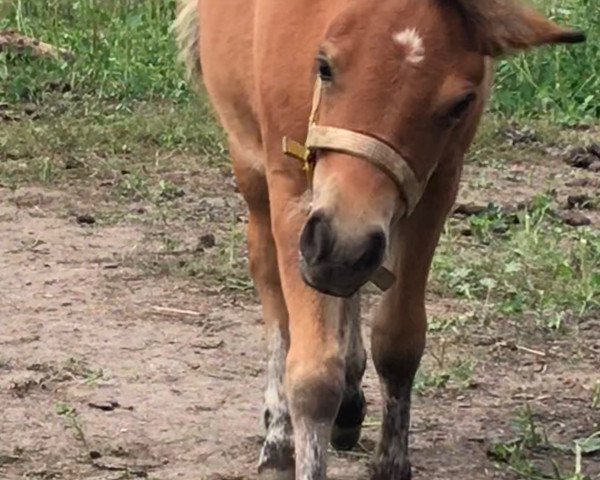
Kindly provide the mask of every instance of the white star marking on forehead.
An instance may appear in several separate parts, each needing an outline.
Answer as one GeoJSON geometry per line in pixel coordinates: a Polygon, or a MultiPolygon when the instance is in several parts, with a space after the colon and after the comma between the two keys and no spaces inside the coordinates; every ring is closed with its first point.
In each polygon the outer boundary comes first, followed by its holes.
{"type": "Polygon", "coordinates": [[[406,51],[406,60],[411,63],[416,64],[421,62],[425,57],[425,50],[422,37],[420,36],[415,28],[408,28],[393,35],[393,39],[395,43],[403,47],[406,51]]]}

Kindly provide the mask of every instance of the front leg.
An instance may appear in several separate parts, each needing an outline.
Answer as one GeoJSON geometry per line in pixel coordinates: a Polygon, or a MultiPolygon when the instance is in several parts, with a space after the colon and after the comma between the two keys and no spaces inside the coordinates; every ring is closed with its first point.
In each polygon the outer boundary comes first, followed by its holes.
{"type": "MultiPolygon", "coordinates": [[[[397,336],[392,339],[383,337],[389,335],[389,329],[374,329],[373,336],[373,350],[374,362],[380,378],[383,406],[383,415],[380,438],[373,467],[372,480],[411,480],[411,468],[408,445],[410,424],[411,390],[415,373],[418,367],[424,343],[425,336],[424,331],[416,322],[411,326],[412,332],[407,331],[405,339],[397,336]]],[[[417,323],[425,325],[424,318],[417,323]]]]}
{"type": "Polygon", "coordinates": [[[265,325],[268,352],[267,369],[267,379],[264,400],[263,419],[266,435],[260,454],[258,465],[260,479],[294,480],[294,469],[292,429],[284,383],[285,365],[289,342],[287,309],[283,295],[277,261],[277,253],[272,231],[267,185],[265,176],[250,166],[250,162],[245,161],[241,152],[231,143],[230,148],[234,160],[233,165],[240,190],[249,207],[248,241],[249,265],[254,284],[260,298],[265,325]]]}
{"type": "MultiPolygon", "coordinates": [[[[286,387],[294,433],[296,480],[322,480],[326,479],[327,453],[332,427],[342,399],[345,369],[340,320],[342,316],[343,300],[322,294],[307,286],[301,276],[299,267],[298,246],[299,233],[305,219],[305,212],[300,197],[290,197],[286,192],[278,192],[277,201],[272,203],[273,232],[276,240],[281,281],[289,315],[290,348],[287,356],[286,373],[286,387]]],[[[274,194],[277,190],[273,188],[270,193],[274,194]]]]}
{"type": "Polygon", "coordinates": [[[456,170],[434,175],[421,202],[411,217],[400,222],[395,227],[392,246],[396,282],[384,296],[380,310],[374,321],[372,333],[372,351],[374,363],[380,379],[383,402],[383,416],[380,439],[373,468],[372,480],[411,480],[411,472],[408,448],[412,383],[419,364],[425,344],[426,327],[425,292],[427,279],[433,255],[447,214],[455,198],[460,172],[456,170]]]}

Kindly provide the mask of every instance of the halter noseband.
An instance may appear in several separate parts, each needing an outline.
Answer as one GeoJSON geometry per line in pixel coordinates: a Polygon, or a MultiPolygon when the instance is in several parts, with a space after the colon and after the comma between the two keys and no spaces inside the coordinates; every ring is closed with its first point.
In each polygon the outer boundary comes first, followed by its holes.
{"type": "MultiPolygon", "coordinates": [[[[304,145],[285,137],[283,139],[283,152],[287,155],[300,160],[307,175],[308,184],[312,186],[312,179],[317,158],[316,154],[318,150],[326,150],[344,153],[365,159],[387,174],[397,187],[406,204],[405,217],[410,215],[416,206],[424,190],[427,179],[422,183],[418,180],[413,170],[401,154],[387,144],[372,136],[342,128],[317,125],[318,113],[321,98],[322,86],[321,78],[317,77],[314,90],[307,137],[304,145]]],[[[382,290],[386,290],[390,288],[395,279],[394,275],[382,265],[372,276],[371,281],[382,290]]]]}

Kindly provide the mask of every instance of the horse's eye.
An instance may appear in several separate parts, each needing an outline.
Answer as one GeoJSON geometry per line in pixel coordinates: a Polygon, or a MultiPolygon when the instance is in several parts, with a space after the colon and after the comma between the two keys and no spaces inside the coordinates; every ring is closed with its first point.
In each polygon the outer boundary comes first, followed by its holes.
{"type": "Polygon", "coordinates": [[[318,74],[322,81],[330,82],[333,78],[333,73],[331,65],[328,58],[323,55],[319,55],[316,60],[317,64],[317,70],[318,74]]]}
{"type": "Polygon", "coordinates": [[[476,96],[474,92],[468,92],[458,99],[450,108],[447,113],[447,117],[451,120],[458,120],[472,103],[476,96]]]}

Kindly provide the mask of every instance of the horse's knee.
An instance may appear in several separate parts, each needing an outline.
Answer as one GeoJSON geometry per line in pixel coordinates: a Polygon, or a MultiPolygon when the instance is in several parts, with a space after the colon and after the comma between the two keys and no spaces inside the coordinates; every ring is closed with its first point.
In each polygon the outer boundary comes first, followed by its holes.
{"type": "Polygon", "coordinates": [[[411,383],[419,366],[425,345],[425,320],[422,321],[423,328],[414,328],[396,333],[393,328],[385,328],[385,326],[374,326],[372,333],[372,354],[374,365],[379,376],[386,384],[397,385],[411,383]]]}
{"type": "Polygon", "coordinates": [[[328,358],[323,358],[319,361],[313,357],[310,362],[299,362],[289,361],[286,375],[290,406],[293,420],[300,419],[311,422],[319,422],[332,423],[335,418],[342,400],[344,385],[344,363],[342,359],[336,356],[328,358]]]}

